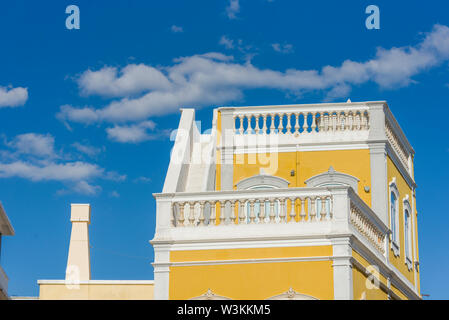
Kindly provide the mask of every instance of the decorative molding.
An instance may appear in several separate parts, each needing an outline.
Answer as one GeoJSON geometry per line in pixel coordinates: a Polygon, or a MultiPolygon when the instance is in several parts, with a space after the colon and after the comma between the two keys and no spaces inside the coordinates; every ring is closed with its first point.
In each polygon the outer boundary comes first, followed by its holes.
{"type": "Polygon", "coordinates": [[[322,173],[314,176],[304,181],[308,187],[320,187],[335,183],[340,184],[347,185],[353,188],[353,190],[358,194],[358,185],[359,179],[351,175],[335,171],[335,170],[331,165],[327,172],[322,173]]]}
{"type": "Polygon", "coordinates": [[[279,177],[265,174],[263,171],[260,174],[247,178],[241,180],[236,184],[237,190],[246,190],[256,186],[265,185],[271,186],[277,188],[288,188],[290,182],[284,179],[279,177]]]}
{"type": "Polygon", "coordinates": [[[212,292],[213,291],[209,288],[203,295],[189,299],[190,300],[233,300],[230,298],[218,295],[212,292]]]}
{"type": "Polygon", "coordinates": [[[312,296],[303,294],[300,293],[295,291],[291,286],[289,290],[284,293],[265,299],[268,300],[320,300],[312,296]]]}

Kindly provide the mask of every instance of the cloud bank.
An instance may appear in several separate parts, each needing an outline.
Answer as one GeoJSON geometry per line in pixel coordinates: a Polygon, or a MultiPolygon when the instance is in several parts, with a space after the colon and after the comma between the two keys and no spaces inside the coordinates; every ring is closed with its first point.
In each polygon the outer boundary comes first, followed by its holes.
{"type": "MultiPolygon", "coordinates": [[[[58,116],[62,120],[82,123],[109,122],[114,124],[145,121],[150,117],[166,115],[175,112],[181,107],[198,107],[224,104],[241,99],[246,89],[263,89],[278,90],[299,95],[310,92],[321,92],[330,99],[348,96],[353,86],[373,82],[383,89],[394,89],[407,86],[414,82],[413,77],[449,60],[449,27],[436,24],[431,31],[423,36],[422,40],[414,46],[396,47],[388,49],[378,48],[373,58],[362,62],[346,60],[336,67],[328,65],[316,70],[289,69],[281,71],[258,67],[249,62],[239,63],[234,61],[233,57],[216,52],[177,58],[172,65],[158,68],[142,64],[130,64],[120,69],[108,66],[96,71],[88,70],[81,74],[77,81],[81,93],[85,95],[95,95],[112,99],[105,106],[97,108],[66,105],[61,107],[58,116]]],[[[108,129],[108,136],[118,141],[139,140],[144,129],[139,124],[135,126],[125,127],[118,126],[108,129]]],[[[230,44],[222,40],[222,45],[230,44]]]]}

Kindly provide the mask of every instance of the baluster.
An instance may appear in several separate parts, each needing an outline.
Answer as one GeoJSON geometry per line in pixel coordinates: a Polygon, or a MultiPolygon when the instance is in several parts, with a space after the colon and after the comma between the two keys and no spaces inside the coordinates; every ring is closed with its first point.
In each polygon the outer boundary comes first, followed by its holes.
{"type": "Polygon", "coordinates": [[[270,134],[274,134],[275,132],[275,115],[276,115],[275,113],[271,113],[270,116],[271,120],[270,129],[270,134]]]}
{"type": "Polygon", "coordinates": [[[255,220],[256,216],[255,218],[254,208],[254,204],[255,200],[253,199],[252,199],[248,202],[250,202],[250,224],[254,224],[255,222],[255,220]]]}
{"type": "Polygon", "coordinates": [[[351,132],[354,128],[354,113],[355,112],[351,111],[349,113],[349,129],[351,132]]]}
{"type": "Polygon", "coordinates": [[[278,133],[279,134],[283,134],[283,121],[284,113],[280,113],[278,114],[279,118],[278,133]]]}
{"type": "Polygon", "coordinates": [[[306,220],[306,214],[305,209],[306,197],[302,197],[300,198],[301,204],[300,221],[303,222],[306,220]]]}
{"type": "Polygon", "coordinates": [[[220,213],[217,220],[218,220],[218,225],[225,223],[225,214],[226,214],[225,210],[226,200],[219,200],[220,204],[220,213]]]}
{"type": "Polygon", "coordinates": [[[308,131],[308,114],[309,114],[308,112],[304,112],[303,114],[304,118],[303,127],[303,133],[307,133],[308,131]]]}
{"type": "Polygon", "coordinates": [[[260,200],[260,205],[259,209],[260,207],[259,214],[259,222],[260,224],[266,222],[264,221],[265,217],[265,199],[260,199],[259,202],[260,200]]]}
{"type": "Polygon", "coordinates": [[[325,219],[327,214],[326,209],[326,198],[328,197],[322,197],[320,198],[321,202],[320,219],[320,220],[324,220],[325,219]]]}
{"type": "Polygon", "coordinates": [[[230,225],[231,219],[231,215],[233,214],[232,212],[228,215],[226,215],[226,203],[228,203],[228,202],[232,204],[233,203],[230,200],[224,201],[224,215],[222,212],[222,222],[224,218],[224,224],[228,225],[229,223],[230,225]]]}
{"type": "Polygon", "coordinates": [[[309,217],[310,215],[310,221],[314,221],[316,220],[316,216],[315,199],[317,198],[313,197],[309,197],[309,202],[311,207],[311,211],[309,217]]]}
{"type": "Polygon", "coordinates": [[[210,202],[211,206],[211,212],[209,220],[209,226],[214,226],[216,223],[216,201],[214,200],[210,202]]]}
{"type": "Polygon", "coordinates": [[[332,113],[332,131],[336,131],[337,123],[337,115],[336,113],[332,113]]]}
{"type": "Polygon", "coordinates": [[[236,133],[237,132],[236,123],[237,116],[235,115],[233,115],[233,125],[234,133],[236,133]]]}
{"type": "Polygon", "coordinates": [[[259,134],[260,131],[259,120],[260,115],[258,114],[256,114],[255,117],[255,133],[258,134],[259,134]]]}
{"type": "Polygon", "coordinates": [[[324,117],[325,129],[323,130],[328,131],[329,131],[330,126],[329,125],[329,114],[325,114],[324,117]]]}
{"type": "Polygon", "coordinates": [[[204,214],[205,201],[200,201],[200,209],[199,224],[200,226],[204,226],[205,217],[204,214]]]}
{"type": "Polygon", "coordinates": [[[294,130],[295,128],[294,134],[296,134],[294,135],[299,134],[300,125],[299,124],[299,117],[300,113],[295,113],[295,125],[294,130]]]}
{"type": "Polygon", "coordinates": [[[360,130],[361,128],[361,121],[360,112],[357,112],[356,115],[356,130],[360,130]]]}
{"type": "Polygon", "coordinates": [[[270,210],[269,219],[270,223],[274,223],[275,221],[276,216],[275,211],[275,199],[272,198],[268,201],[270,201],[270,210]]]}
{"type": "Polygon", "coordinates": [[[195,202],[191,201],[193,202],[189,202],[190,208],[189,217],[188,221],[189,219],[189,225],[194,226],[195,218],[195,202]]]}
{"type": "Polygon", "coordinates": [[[289,198],[284,198],[286,199],[280,199],[280,214],[279,212],[280,223],[284,223],[286,222],[286,218],[287,200],[289,198]]]}
{"type": "Polygon", "coordinates": [[[244,134],[244,115],[240,115],[239,117],[240,121],[239,134],[242,135],[244,134]]]}
{"type": "Polygon", "coordinates": [[[246,114],[247,122],[247,132],[248,134],[252,134],[253,132],[252,123],[251,125],[252,116],[253,115],[249,114],[247,116],[246,114]]]}
{"type": "Polygon", "coordinates": [[[230,215],[231,221],[234,225],[237,221],[235,220],[237,219],[235,213],[235,205],[236,201],[235,200],[231,200],[231,213],[230,215]]]}
{"type": "Polygon", "coordinates": [[[341,130],[342,131],[344,131],[346,126],[346,114],[345,112],[341,112],[340,114],[340,118],[341,124],[340,122],[341,130]]]}
{"type": "Polygon", "coordinates": [[[316,130],[315,130],[317,126],[316,123],[316,114],[317,114],[316,112],[312,112],[312,118],[311,129],[311,133],[316,132],[316,130]]]}
{"type": "Polygon", "coordinates": [[[366,130],[368,126],[367,125],[367,117],[366,112],[363,111],[361,115],[362,119],[361,130],[366,130]]]}
{"type": "Polygon", "coordinates": [[[176,219],[177,221],[176,212],[176,208],[175,203],[172,202],[170,205],[170,210],[171,214],[170,221],[170,226],[175,227],[176,227],[176,219]]]}
{"type": "Polygon", "coordinates": [[[295,202],[296,198],[295,197],[291,197],[293,198],[290,198],[291,202],[290,220],[289,222],[291,223],[295,223],[297,221],[295,220],[296,214],[295,202]]]}
{"type": "Polygon", "coordinates": [[[185,204],[184,202],[180,202],[178,203],[179,209],[179,216],[178,220],[179,222],[179,226],[184,226],[184,220],[185,222],[184,213],[184,208],[185,204]]]}
{"type": "Polygon", "coordinates": [[[243,224],[245,222],[246,218],[245,205],[245,201],[243,200],[239,200],[239,224],[243,224]]]}
{"type": "Polygon", "coordinates": [[[287,120],[286,133],[289,133],[290,135],[291,131],[291,127],[292,129],[291,122],[291,115],[293,115],[289,112],[288,114],[287,112],[287,120]]]}
{"type": "Polygon", "coordinates": [[[266,134],[267,132],[267,126],[266,122],[267,118],[267,114],[263,114],[262,117],[263,117],[263,121],[262,134],[266,134]]]}

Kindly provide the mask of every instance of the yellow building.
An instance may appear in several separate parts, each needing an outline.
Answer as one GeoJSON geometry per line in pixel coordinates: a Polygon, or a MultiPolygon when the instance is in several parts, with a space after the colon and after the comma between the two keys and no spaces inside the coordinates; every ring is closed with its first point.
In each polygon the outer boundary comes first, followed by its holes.
{"type": "MultiPolygon", "coordinates": [[[[0,204],[0,260],[1,258],[2,240],[2,236],[13,236],[15,232],[7,215],[1,203],[0,204]]],[[[4,300],[8,299],[8,285],[9,279],[0,264],[0,300],[4,300]]]]}
{"type": "Polygon", "coordinates": [[[245,107],[223,107],[214,110],[212,130],[202,134],[196,126],[194,109],[183,109],[175,143],[162,193],[155,194],[157,205],[157,222],[153,245],[155,253],[154,269],[154,299],[230,298],[236,299],[420,299],[417,226],[413,163],[414,151],[391,112],[386,102],[354,102],[342,103],[245,107]]]}
{"type": "Polygon", "coordinates": [[[90,222],[90,208],[86,205],[72,206],[72,229],[66,280],[39,281],[41,299],[335,299],[420,299],[417,218],[413,164],[414,151],[385,102],[343,103],[246,107],[222,107],[214,110],[211,130],[201,133],[197,125],[194,109],[183,109],[162,193],[154,194],[156,201],[156,229],[151,243],[154,249],[154,282],[130,283],[126,288],[116,283],[100,283],[90,279],[89,245],[87,227],[90,222]],[[74,280],[78,287],[69,289],[74,280]]]}

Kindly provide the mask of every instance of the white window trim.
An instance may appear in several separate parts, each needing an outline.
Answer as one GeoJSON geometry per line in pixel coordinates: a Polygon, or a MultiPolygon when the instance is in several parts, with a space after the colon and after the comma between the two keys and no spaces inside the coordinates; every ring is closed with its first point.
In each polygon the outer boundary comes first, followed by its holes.
{"type": "Polygon", "coordinates": [[[393,223],[391,220],[391,195],[392,191],[395,194],[396,198],[396,209],[395,222],[394,220],[395,226],[396,234],[391,233],[391,248],[393,252],[396,257],[400,255],[400,243],[399,220],[399,203],[400,199],[399,195],[399,191],[396,184],[396,179],[394,176],[392,180],[389,184],[388,202],[389,204],[388,211],[389,209],[390,229],[393,230],[393,223]]]}
{"type": "Polygon", "coordinates": [[[413,253],[412,242],[411,236],[412,238],[412,233],[411,231],[412,225],[411,221],[412,217],[412,213],[411,206],[409,200],[409,196],[408,194],[402,199],[403,203],[403,207],[404,225],[404,261],[410,271],[413,267],[412,258],[413,253]],[[410,252],[406,252],[406,232],[407,228],[405,226],[406,221],[405,217],[407,209],[409,217],[408,220],[408,234],[409,232],[408,238],[409,242],[408,247],[408,251],[410,252]]]}

